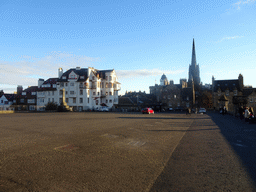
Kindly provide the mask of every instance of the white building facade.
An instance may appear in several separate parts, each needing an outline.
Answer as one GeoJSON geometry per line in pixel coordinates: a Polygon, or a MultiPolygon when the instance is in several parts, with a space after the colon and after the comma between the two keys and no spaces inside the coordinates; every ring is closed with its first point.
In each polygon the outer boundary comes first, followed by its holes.
{"type": "Polygon", "coordinates": [[[106,106],[111,109],[114,105],[114,104],[118,104],[118,92],[120,89],[120,84],[118,81],[115,70],[99,70],[89,67],[85,68],[75,67],[77,68],[72,68],[63,73],[63,68],[59,68],[58,73],[58,78],[51,78],[44,82],[42,79],[38,81],[38,85],[40,89],[37,94],[37,99],[38,109],[43,110],[43,107],[49,102],[54,102],[58,104],[61,104],[63,100],[63,96],[65,97],[65,101],[69,107],[75,111],[79,111],[91,109],[91,110],[96,109],[102,106],[106,106]]]}

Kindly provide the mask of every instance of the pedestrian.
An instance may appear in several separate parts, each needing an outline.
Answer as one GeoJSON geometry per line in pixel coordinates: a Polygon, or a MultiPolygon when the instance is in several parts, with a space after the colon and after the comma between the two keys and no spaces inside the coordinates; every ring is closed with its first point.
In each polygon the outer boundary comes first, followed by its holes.
{"type": "Polygon", "coordinates": [[[249,111],[251,115],[255,114],[253,112],[253,108],[251,107],[249,107],[249,111]]]}
{"type": "Polygon", "coordinates": [[[243,119],[243,113],[244,111],[242,105],[239,109],[240,120],[241,119],[243,119]]]}
{"type": "Polygon", "coordinates": [[[248,109],[248,107],[246,107],[244,115],[245,120],[247,123],[250,116],[250,113],[248,109]]]}

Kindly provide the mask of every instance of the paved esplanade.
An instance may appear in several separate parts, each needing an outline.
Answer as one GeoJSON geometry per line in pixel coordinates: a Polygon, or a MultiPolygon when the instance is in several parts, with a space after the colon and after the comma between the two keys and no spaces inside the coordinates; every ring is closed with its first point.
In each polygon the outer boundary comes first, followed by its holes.
{"type": "Polygon", "coordinates": [[[253,182],[255,178],[253,174],[255,169],[254,164],[250,158],[255,157],[253,138],[254,131],[252,126],[230,116],[222,116],[218,114],[204,115],[195,115],[187,116],[183,114],[162,113],[151,115],[131,113],[124,114],[120,113],[95,113],[27,113],[5,114],[0,115],[0,191],[256,191],[253,182]],[[245,141],[245,132],[250,139],[245,141]],[[229,126],[236,126],[234,132],[229,126]],[[243,127],[244,133],[239,129],[243,127]]]}

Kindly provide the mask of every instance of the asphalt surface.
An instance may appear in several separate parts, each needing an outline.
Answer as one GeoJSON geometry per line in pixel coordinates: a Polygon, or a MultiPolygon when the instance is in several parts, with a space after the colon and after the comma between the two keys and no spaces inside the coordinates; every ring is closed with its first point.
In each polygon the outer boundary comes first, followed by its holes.
{"type": "Polygon", "coordinates": [[[194,114],[190,115],[169,113],[150,114],[152,115],[136,113],[26,113],[0,114],[0,191],[256,191],[255,184],[255,150],[256,132],[255,125],[250,125],[233,117],[212,113],[208,115],[194,114]]]}

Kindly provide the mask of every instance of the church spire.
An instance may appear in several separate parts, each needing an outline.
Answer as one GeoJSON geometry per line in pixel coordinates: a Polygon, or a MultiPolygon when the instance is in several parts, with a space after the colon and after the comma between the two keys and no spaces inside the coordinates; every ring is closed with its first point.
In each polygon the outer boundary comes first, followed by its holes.
{"type": "Polygon", "coordinates": [[[193,42],[192,51],[192,55],[191,66],[194,66],[195,68],[196,64],[196,59],[195,46],[194,39],[193,37],[193,42]]]}

